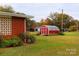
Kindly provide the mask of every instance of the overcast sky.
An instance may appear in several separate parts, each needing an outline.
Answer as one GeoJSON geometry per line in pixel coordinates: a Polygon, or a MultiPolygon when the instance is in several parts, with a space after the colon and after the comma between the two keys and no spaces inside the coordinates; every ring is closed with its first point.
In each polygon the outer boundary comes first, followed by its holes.
{"type": "Polygon", "coordinates": [[[33,20],[36,20],[37,22],[41,20],[42,18],[46,18],[50,13],[50,12],[54,13],[52,12],[61,12],[62,8],[64,11],[64,13],[66,13],[70,15],[76,19],[79,19],[79,4],[75,3],[76,4],[72,3],[35,3],[37,4],[31,3],[16,3],[14,4],[10,4],[14,9],[15,10],[19,12],[22,12],[26,14],[34,16],[33,20]]]}

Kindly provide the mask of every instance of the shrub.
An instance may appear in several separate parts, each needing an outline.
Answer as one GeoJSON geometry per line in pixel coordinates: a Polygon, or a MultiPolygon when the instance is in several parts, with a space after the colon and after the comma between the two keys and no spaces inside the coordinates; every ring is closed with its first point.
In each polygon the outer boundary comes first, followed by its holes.
{"type": "Polygon", "coordinates": [[[0,44],[1,44],[4,38],[3,39],[3,35],[0,35],[0,44]]]}
{"type": "Polygon", "coordinates": [[[25,33],[21,33],[20,35],[19,33],[19,37],[23,40],[22,41],[26,43],[26,40],[29,36],[29,34],[25,33]],[[26,39],[26,37],[27,37],[27,38],[26,39]]]}
{"type": "Polygon", "coordinates": [[[31,36],[25,41],[30,44],[35,42],[35,37],[33,35],[29,35],[31,36]]]}
{"type": "Polygon", "coordinates": [[[40,35],[40,32],[39,32],[35,35],[40,35]]]}
{"type": "Polygon", "coordinates": [[[59,35],[64,35],[64,33],[62,32],[60,32],[59,35]]]}
{"type": "Polygon", "coordinates": [[[76,31],[77,31],[77,27],[75,26],[70,26],[69,28],[69,32],[76,31]]]}
{"type": "Polygon", "coordinates": [[[2,47],[2,44],[4,39],[3,35],[0,35],[0,47],[2,47]]]}
{"type": "Polygon", "coordinates": [[[26,37],[25,33],[21,33],[20,35],[19,33],[19,36],[22,40],[26,38],[26,37]]]}
{"type": "Polygon", "coordinates": [[[21,33],[19,36],[22,40],[24,43],[34,43],[35,41],[35,37],[29,34],[31,33],[28,32],[26,33],[21,33]]]}
{"type": "Polygon", "coordinates": [[[3,40],[3,41],[0,46],[1,47],[14,47],[22,45],[22,42],[20,38],[18,37],[12,37],[11,39],[7,39],[3,40]]]}
{"type": "Polygon", "coordinates": [[[11,40],[3,40],[3,42],[2,42],[0,47],[10,47],[12,43],[11,44],[11,40]]]}
{"type": "Polygon", "coordinates": [[[19,37],[13,37],[12,36],[11,41],[13,47],[22,45],[23,42],[22,41],[19,37]]]}

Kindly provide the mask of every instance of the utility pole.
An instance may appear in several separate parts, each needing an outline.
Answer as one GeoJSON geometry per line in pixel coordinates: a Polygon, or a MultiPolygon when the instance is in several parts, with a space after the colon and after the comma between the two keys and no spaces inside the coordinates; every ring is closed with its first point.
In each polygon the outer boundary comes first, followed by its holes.
{"type": "Polygon", "coordinates": [[[62,10],[62,14],[61,25],[61,31],[62,33],[64,29],[63,26],[63,8],[62,10]]]}
{"type": "Polygon", "coordinates": [[[79,29],[78,22],[76,22],[77,31],[79,31],[79,29]]]}

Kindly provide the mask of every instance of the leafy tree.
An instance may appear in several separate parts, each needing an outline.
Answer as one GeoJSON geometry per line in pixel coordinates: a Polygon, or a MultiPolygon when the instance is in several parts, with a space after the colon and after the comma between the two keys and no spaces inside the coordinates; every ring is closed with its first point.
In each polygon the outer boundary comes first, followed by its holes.
{"type": "Polygon", "coordinates": [[[53,23],[51,19],[49,18],[45,18],[47,19],[41,19],[40,24],[41,25],[52,25],[53,23]]]}
{"type": "Polygon", "coordinates": [[[26,26],[28,31],[34,31],[34,29],[37,25],[37,24],[34,20],[30,20],[29,18],[27,19],[26,20],[26,26]]]}
{"type": "Polygon", "coordinates": [[[15,12],[12,7],[8,5],[3,5],[5,6],[0,6],[0,11],[3,12],[9,12],[14,13],[15,12]]]}
{"type": "Polygon", "coordinates": [[[30,30],[33,31],[35,30],[33,29],[37,26],[35,21],[33,20],[31,20],[31,26],[30,30]]]}
{"type": "Polygon", "coordinates": [[[79,31],[79,21],[77,20],[72,20],[70,23],[69,31],[79,31]]]}
{"type": "Polygon", "coordinates": [[[75,19],[72,19],[74,18],[69,15],[64,13],[63,16],[63,24],[62,22],[62,13],[56,13],[58,12],[54,13],[49,13],[51,14],[47,17],[51,18],[54,24],[55,25],[59,27],[61,30],[61,25],[62,23],[64,28],[64,29],[68,29],[70,25],[70,21],[75,19]]]}
{"type": "Polygon", "coordinates": [[[52,25],[53,23],[51,19],[49,18],[48,17],[45,21],[45,25],[52,25]]]}
{"type": "Polygon", "coordinates": [[[41,25],[45,25],[45,19],[41,19],[40,24],[41,25]]]}

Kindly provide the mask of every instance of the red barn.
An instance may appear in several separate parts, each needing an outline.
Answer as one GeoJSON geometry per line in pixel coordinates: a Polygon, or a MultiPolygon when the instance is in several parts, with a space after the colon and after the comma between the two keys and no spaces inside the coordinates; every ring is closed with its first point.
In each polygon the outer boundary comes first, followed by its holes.
{"type": "Polygon", "coordinates": [[[26,32],[26,20],[24,19],[28,19],[27,18],[32,16],[21,14],[12,13],[4,12],[0,12],[0,34],[6,36],[7,37],[11,37],[17,35],[19,35],[21,33],[26,32]]]}
{"type": "Polygon", "coordinates": [[[60,32],[59,28],[56,26],[49,26],[43,25],[45,26],[41,26],[40,29],[40,33],[41,35],[45,35],[58,34],[60,32]]]}

